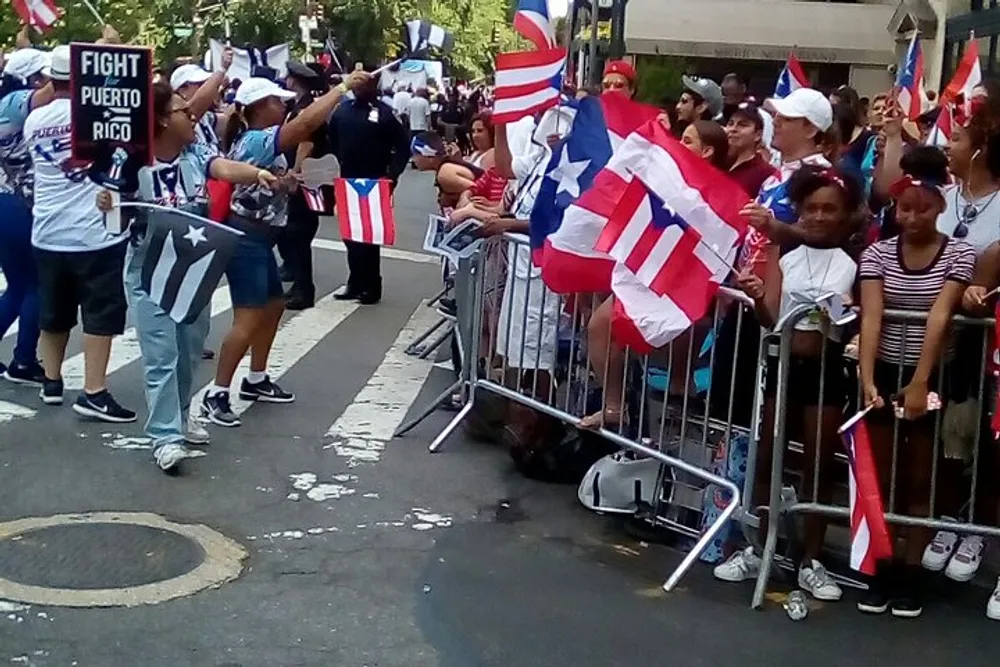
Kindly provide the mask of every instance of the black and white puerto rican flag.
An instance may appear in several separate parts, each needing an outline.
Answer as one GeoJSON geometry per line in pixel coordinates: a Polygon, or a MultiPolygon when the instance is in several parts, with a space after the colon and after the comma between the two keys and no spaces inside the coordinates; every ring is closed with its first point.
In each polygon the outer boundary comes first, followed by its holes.
{"type": "Polygon", "coordinates": [[[158,212],[149,216],[148,247],[142,272],[141,287],[176,323],[192,323],[209,303],[213,292],[218,285],[243,233],[229,227],[209,221],[199,222],[197,218],[158,212]]]}
{"type": "Polygon", "coordinates": [[[405,23],[405,33],[407,41],[407,57],[424,56],[433,48],[443,54],[451,51],[454,46],[454,38],[452,34],[443,28],[423,20],[413,20],[405,23]]]}

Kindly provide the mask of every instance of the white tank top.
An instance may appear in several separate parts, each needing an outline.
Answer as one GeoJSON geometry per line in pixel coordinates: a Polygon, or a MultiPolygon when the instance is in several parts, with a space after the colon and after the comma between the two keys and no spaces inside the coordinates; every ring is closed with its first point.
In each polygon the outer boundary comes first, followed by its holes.
{"type": "MultiPolygon", "coordinates": [[[[781,257],[779,264],[782,274],[782,289],[779,319],[799,304],[812,302],[830,292],[840,296],[851,296],[853,289],[858,265],[840,248],[812,248],[802,245],[781,257]]],[[[800,331],[818,331],[822,330],[820,315],[818,311],[799,320],[794,329],[800,331]]],[[[841,342],[842,327],[830,326],[829,339],[841,342]]]]}

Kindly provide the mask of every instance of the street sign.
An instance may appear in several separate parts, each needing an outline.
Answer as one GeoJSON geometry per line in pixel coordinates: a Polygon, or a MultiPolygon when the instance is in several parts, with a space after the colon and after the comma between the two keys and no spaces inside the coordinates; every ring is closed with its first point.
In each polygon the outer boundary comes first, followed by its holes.
{"type": "Polygon", "coordinates": [[[193,26],[173,26],[173,36],[180,38],[186,38],[190,37],[193,33],[193,26]]]}
{"type": "Polygon", "coordinates": [[[131,163],[145,165],[152,164],[153,136],[152,79],[152,49],[141,47],[72,43],[71,48],[71,82],[72,156],[77,160],[112,166],[112,155],[116,155],[115,165],[121,168],[122,154],[126,154],[131,163]]]}

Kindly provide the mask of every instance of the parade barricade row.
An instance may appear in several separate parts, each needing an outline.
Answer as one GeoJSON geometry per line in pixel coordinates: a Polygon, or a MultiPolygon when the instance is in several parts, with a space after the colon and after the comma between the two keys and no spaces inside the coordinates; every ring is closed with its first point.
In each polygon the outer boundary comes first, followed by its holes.
{"type": "MultiPolygon", "coordinates": [[[[760,330],[745,294],[722,287],[712,313],[663,349],[644,356],[616,349],[607,335],[602,356],[588,346],[588,319],[608,295],[558,295],[547,289],[531,260],[526,238],[508,235],[487,240],[478,252],[454,266],[454,292],[459,310],[455,329],[461,362],[460,378],[420,415],[399,430],[405,434],[441,403],[459,397],[462,409],[428,446],[437,453],[454,430],[483,404],[501,398],[578,430],[587,416],[604,415],[611,395],[619,418],[586,430],[641,458],[660,463],[655,492],[638,506],[637,514],[655,526],[687,537],[687,553],[662,586],[670,592],[699,558],[716,562],[747,538],[764,558],[753,597],[753,607],[762,606],[775,563],[787,566],[795,562],[795,532],[789,520],[796,515],[819,514],[848,522],[846,457],[842,451],[813,446],[813,461],[807,460],[801,409],[789,408],[807,388],[789,385],[794,324],[817,313],[814,305],[797,305],[772,332],[760,330]],[[778,519],[766,522],[763,544],[754,538],[764,516],[778,519]],[[761,458],[762,434],[769,435],[767,450],[775,453],[761,458]],[[604,374],[594,370],[591,360],[604,358],[604,374]],[[777,376],[766,392],[768,372],[777,376]],[[765,410],[766,400],[774,401],[771,414],[765,410]]],[[[956,318],[956,335],[965,343],[949,367],[967,364],[965,401],[973,401],[975,427],[968,428],[965,449],[942,445],[943,409],[932,416],[935,433],[926,511],[911,515],[897,507],[900,462],[907,460],[899,442],[899,421],[894,429],[891,464],[883,494],[889,524],[953,531],[960,534],[1000,535],[980,481],[983,470],[980,451],[992,441],[984,415],[991,396],[985,363],[992,349],[992,319],[956,318]],[[968,362],[971,340],[978,340],[973,362],[968,362]],[[941,514],[966,517],[964,521],[940,519],[941,514]],[[939,502],[946,487],[947,507],[939,502]]],[[[848,391],[834,402],[847,418],[860,405],[856,362],[849,353],[842,362],[848,391]]],[[[824,348],[817,377],[819,406],[826,404],[827,353],[824,348]]],[[[940,373],[935,392],[955,398],[954,374],[940,373]]],[[[918,325],[927,318],[924,314],[886,312],[886,320],[918,325]]],[[[820,441],[822,420],[816,420],[814,442],[820,441]]]]}

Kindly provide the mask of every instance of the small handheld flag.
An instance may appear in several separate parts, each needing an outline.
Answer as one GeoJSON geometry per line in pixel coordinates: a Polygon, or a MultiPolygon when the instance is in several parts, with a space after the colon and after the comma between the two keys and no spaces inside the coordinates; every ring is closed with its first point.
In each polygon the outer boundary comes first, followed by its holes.
{"type": "Polygon", "coordinates": [[[892,557],[892,544],[886,523],[877,471],[864,419],[867,409],[851,418],[840,429],[848,460],[851,547],[850,552],[850,564],[852,569],[871,576],[875,575],[877,562],[892,557]]]}
{"type": "Polygon", "coordinates": [[[341,235],[344,240],[377,245],[392,246],[395,240],[394,216],[391,198],[391,183],[387,180],[338,178],[335,182],[336,207],[341,235]]]}

